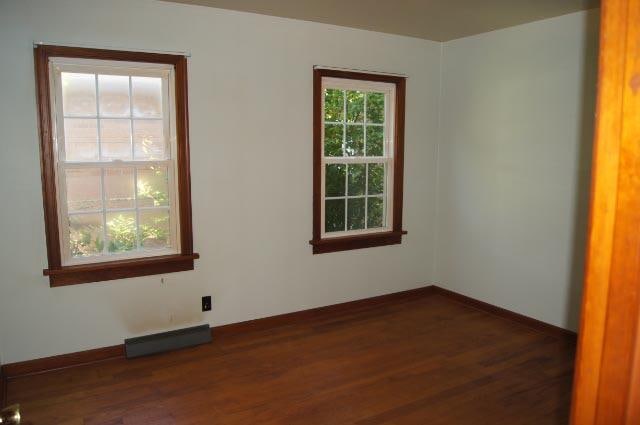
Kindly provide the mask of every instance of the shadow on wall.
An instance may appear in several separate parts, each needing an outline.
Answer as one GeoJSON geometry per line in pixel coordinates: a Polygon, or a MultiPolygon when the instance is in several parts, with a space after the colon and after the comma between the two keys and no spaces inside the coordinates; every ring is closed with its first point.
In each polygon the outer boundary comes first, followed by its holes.
{"type": "Polygon", "coordinates": [[[600,9],[596,9],[585,15],[585,21],[586,39],[584,45],[584,54],[582,90],[582,108],[579,126],[580,142],[576,181],[578,189],[575,193],[574,204],[574,221],[571,270],[566,322],[570,329],[579,329],[579,323],[583,287],[586,247],[588,236],[588,227],[592,158],[593,148],[595,108],[597,89],[597,65],[599,46],[598,40],[599,32],[600,9]]]}

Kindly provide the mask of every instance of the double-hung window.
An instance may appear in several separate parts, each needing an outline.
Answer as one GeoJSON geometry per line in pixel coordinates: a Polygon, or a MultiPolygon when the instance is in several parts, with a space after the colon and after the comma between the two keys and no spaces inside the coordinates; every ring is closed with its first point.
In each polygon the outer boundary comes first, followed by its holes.
{"type": "Polygon", "coordinates": [[[38,73],[45,205],[49,266],[45,271],[54,285],[75,283],[192,269],[195,256],[192,251],[186,127],[186,60],[183,56],[43,46],[36,46],[36,69],[38,73]]]}
{"type": "Polygon", "coordinates": [[[402,233],[402,200],[403,142],[405,79],[401,77],[323,69],[315,69],[314,78],[314,217],[312,246],[315,253],[319,253],[400,243],[402,233]]]}

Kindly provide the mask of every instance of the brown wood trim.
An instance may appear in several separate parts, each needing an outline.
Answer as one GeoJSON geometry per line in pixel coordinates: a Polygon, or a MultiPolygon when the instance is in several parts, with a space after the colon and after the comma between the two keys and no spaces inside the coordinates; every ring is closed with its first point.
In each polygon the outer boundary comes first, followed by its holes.
{"type": "Polygon", "coordinates": [[[577,336],[575,332],[535,319],[489,303],[484,302],[438,286],[434,286],[434,293],[444,296],[455,301],[502,318],[511,321],[516,322],[532,329],[560,338],[565,338],[571,342],[576,342],[577,336]]]}
{"type": "Polygon", "coordinates": [[[435,294],[435,286],[430,285],[414,289],[351,301],[289,313],[220,326],[212,328],[213,338],[241,333],[260,331],[278,327],[290,325],[315,318],[324,315],[330,315],[359,310],[363,308],[369,308],[384,304],[410,301],[435,294]]]}
{"type": "Polygon", "coordinates": [[[313,254],[317,254],[395,244],[400,244],[402,240],[402,235],[407,233],[402,228],[404,153],[405,103],[406,91],[406,77],[318,68],[314,70],[313,79],[313,214],[312,239],[310,243],[313,247],[313,254]],[[322,229],[321,216],[322,199],[321,186],[323,145],[322,134],[322,77],[328,77],[391,83],[396,85],[396,95],[394,155],[394,195],[392,208],[393,216],[392,231],[366,234],[362,235],[327,238],[321,238],[322,229]]]}
{"type": "Polygon", "coordinates": [[[2,366],[2,372],[7,380],[22,376],[29,375],[78,366],[91,363],[118,358],[124,358],[125,353],[123,344],[113,346],[105,347],[83,351],[31,360],[7,364],[2,366]]]}
{"type": "Polygon", "coordinates": [[[51,116],[51,106],[48,63],[49,57],[47,49],[43,48],[35,48],[34,54],[38,116],[38,126],[40,137],[40,149],[41,171],[43,201],[46,241],[48,260],[49,267],[59,267],[61,263],[60,242],[58,224],[57,205],[55,177],[55,158],[51,116]]]}
{"type": "Polygon", "coordinates": [[[64,57],[90,59],[137,62],[154,63],[159,63],[177,65],[185,59],[185,55],[134,51],[127,51],[111,49],[106,49],[82,47],[74,47],[54,45],[38,44],[34,46],[36,51],[40,50],[47,58],[52,57],[64,57]]]}
{"type": "Polygon", "coordinates": [[[192,215],[189,156],[187,58],[179,55],[46,45],[35,45],[34,54],[41,149],[42,182],[48,266],[45,271],[52,287],[188,270],[193,270],[193,260],[199,257],[193,252],[192,215]],[[58,223],[55,169],[55,153],[53,147],[53,128],[51,120],[51,103],[49,85],[49,61],[50,57],[62,57],[170,64],[174,66],[175,73],[177,149],[177,162],[178,204],[181,250],[180,255],[97,263],[85,266],[62,266],[58,223]]]}
{"type": "Polygon", "coordinates": [[[334,252],[348,250],[381,246],[396,244],[401,244],[402,235],[408,233],[405,231],[390,231],[388,232],[383,232],[360,235],[337,237],[308,241],[313,247],[313,254],[334,252]]]}
{"type": "Polygon", "coordinates": [[[200,258],[198,253],[187,255],[172,255],[143,258],[73,266],[62,267],[57,269],[43,269],[43,275],[49,276],[52,287],[111,280],[181,271],[194,270],[194,260],[200,258]]]}
{"type": "Polygon", "coordinates": [[[638,352],[640,348],[640,265],[638,254],[640,235],[638,229],[640,194],[638,184],[640,124],[637,119],[640,109],[638,91],[640,84],[640,60],[637,53],[640,46],[640,5],[637,1],[623,0],[610,0],[603,2],[601,14],[600,48],[595,142],[591,194],[590,223],[579,343],[575,371],[571,425],[612,424],[640,424],[640,407],[637,400],[640,359],[638,352]]]}
{"type": "MultiPolygon", "coordinates": [[[[575,341],[575,333],[481,301],[456,293],[434,285],[430,285],[413,289],[331,305],[242,322],[219,326],[211,328],[213,338],[228,337],[242,333],[261,331],[289,325],[316,318],[325,315],[333,315],[346,312],[356,312],[362,309],[366,309],[385,304],[406,302],[434,295],[441,295],[455,301],[520,324],[544,333],[560,338],[566,338],[569,343],[575,341]]],[[[21,376],[45,372],[113,359],[125,358],[124,344],[107,347],[3,365],[0,371],[7,379],[13,379],[21,376]]]]}
{"type": "MultiPolygon", "coordinates": [[[[640,231],[637,226],[640,221],[640,140],[640,56],[640,1],[611,1],[609,7],[619,4],[626,10],[613,25],[624,42],[624,75],[620,83],[622,90],[622,104],[619,110],[620,124],[619,133],[607,135],[619,139],[618,172],[618,182],[609,275],[607,302],[596,413],[596,424],[638,424],[639,418],[631,418],[633,403],[631,396],[636,383],[631,380],[634,375],[634,354],[640,343],[636,338],[640,324],[640,231]]],[[[610,15],[605,15],[605,24],[611,26],[610,15]]]]}
{"type": "Polygon", "coordinates": [[[396,124],[394,148],[394,179],[393,210],[393,223],[392,227],[394,232],[402,232],[403,193],[404,163],[404,144],[405,122],[405,103],[406,79],[402,78],[396,82],[396,106],[395,110],[396,114],[395,120],[396,124]]]}
{"type": "Polygon", "coordinates": [[[187,58],[183,56],[177,58],[177,62],[175,66],[176,114],[177,152],[178,169],[179,211],[181,246],[181,251],[183,255],[188,255],[193,254],[192,213],[191,197],[190,166],[189,134],[188,99],[187,64],[187,58]]]}

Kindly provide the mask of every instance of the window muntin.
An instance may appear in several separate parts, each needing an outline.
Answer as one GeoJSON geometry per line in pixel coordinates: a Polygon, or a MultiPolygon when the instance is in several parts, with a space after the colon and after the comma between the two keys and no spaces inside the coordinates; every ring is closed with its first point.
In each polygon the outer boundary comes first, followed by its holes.
{"type": "Polygon", "coordinates": [[[391,231],[392,225],[394,148],[393,143],[395,127],[394,117],[395,101],[395,84],[391,83],[322,77],[322,112],[321,133],[322,146],[321,165],[321,237],[326,238],[391,231]]]}
{"type": "Polygon", "coordinates": [[[62,265],[69,265],[173,254],[180,252],[179,242],[176,173],[176,132],[174,104],[175,94],[173,65],[85,59],[51,58],[50,65],[56,167],[57,199],[62,265]]]}

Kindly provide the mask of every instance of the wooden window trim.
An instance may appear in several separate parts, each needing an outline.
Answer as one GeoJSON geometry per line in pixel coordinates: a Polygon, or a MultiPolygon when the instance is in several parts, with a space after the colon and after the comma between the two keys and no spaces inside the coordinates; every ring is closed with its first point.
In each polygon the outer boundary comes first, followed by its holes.
{"type": "Polygon", "coordinates": [[[199,258],[199,254],[193,252],[188,127],[187,70],[187,58],[180,55],[47,45],[35,45],[34,56],[41,156],[42,184],[48,267],[42,273],[48,277],[52,287],[182,271],[194,269],[194,260],[199,258]],[[180,254],[111,261],[69,266],[63,266],[60,245],[60,233],[58,221],[55,167],[55,157],[51,116],[50,79],[48,65],[50,57],[57,57],[168,64],[173,66],[175,70],[175,89],[178,204],[179,218],[180,254]]]}
{"type": "Polygon", "coordinates": [[[313,254],[317,254],[349,250],[396,244],[401,244],[402,235],[408,233],[402,229],[404,154],[405,103],[406,91],[406,77],[328,69],[314,69],[313,85],[313,238],[309,242],[313,248],[313,254]],[[385,231],[327,238],[322,238],[321,206],[322,200],[322,159],[323,151],[322,128],[322,81],[324,77],[390,83],[395,85],[395,130],[393,147],[394,151],[394,160],[392,219],[391,231],[385,231]]]}

